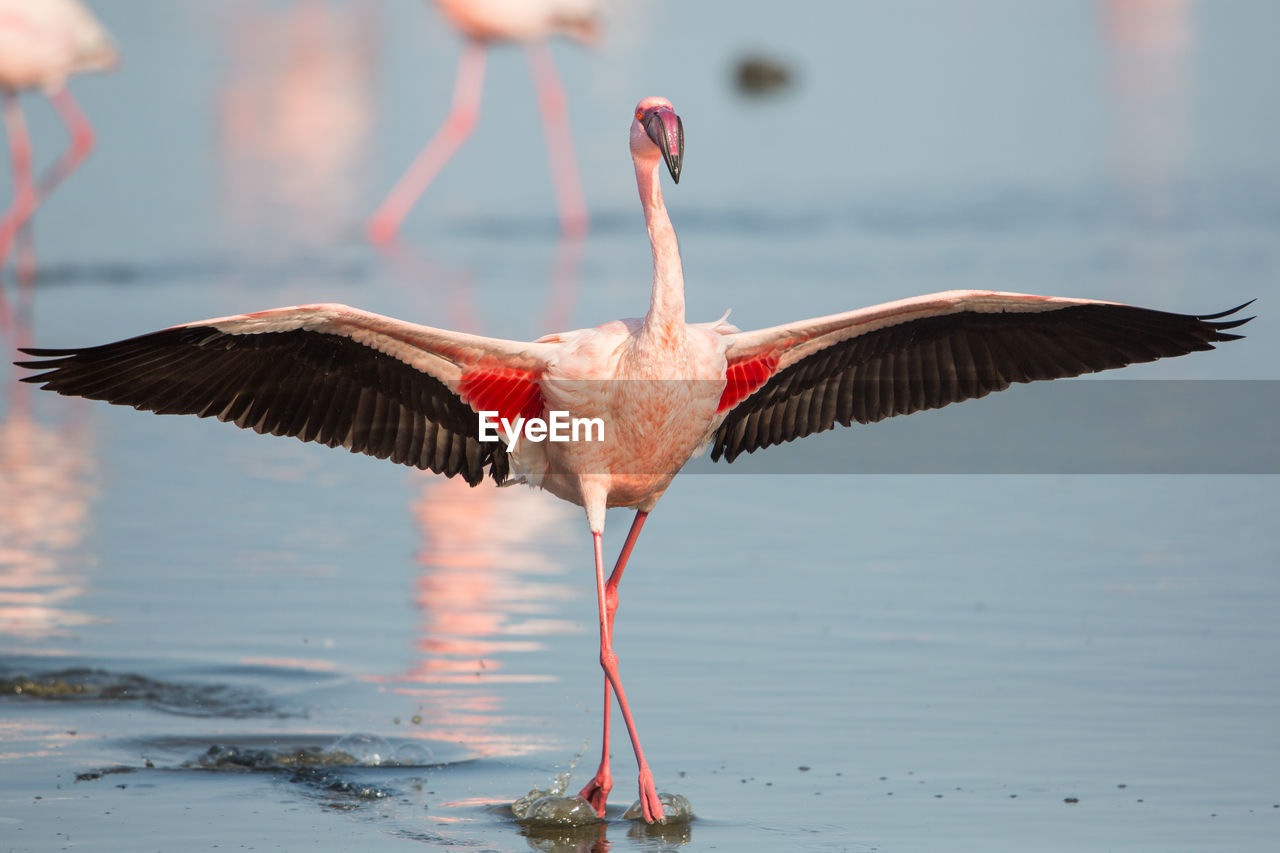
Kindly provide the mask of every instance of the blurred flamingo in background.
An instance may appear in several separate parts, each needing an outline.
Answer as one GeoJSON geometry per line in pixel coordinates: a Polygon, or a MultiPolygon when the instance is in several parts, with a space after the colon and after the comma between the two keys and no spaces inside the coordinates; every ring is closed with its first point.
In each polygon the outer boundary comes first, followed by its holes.
{"type": "Polygon", "coordinates": [[[638,104],[631,123],[630,148],[653,257],[652,299],[646,316],[521,342],[430,328],[335,304],[298,306],[196,322],[93,348],[23,350],[44,360],[22,364],[45,372],[24,378],[50,390],[154,411],[214,416],[242,427],[337,446],[479,483],[487,474],[499,482],[527,482],[584,508],[593,540],[602,665],[606,675],[603,753],[599,769],[581,793],[602,817],[611,788],[608,699],[615,692],[638,764],[640,801],[647,822],[665,817],[622,685],[611,639],[620,579],[645,520],[686,462],[709,445],[712,459],[731,462],[740,455],[855,422],[867,423],[987,395],[1021,382],[1068,377],[1212,348],[1247,319],[1224,319],[1238,309],[1198,317],[1093,300],[990,291],[953,290],[743,333],[725,321],[687,324],[680,249],[659,188],[662,163],[677,182],[683,166],[684,129],[669,100],[648,97],[638,104]],[[605,423],[596,440],[544,442],[529,432],[497,441],[484,440],[478,427],[480,412],[491,412],[516,428],[558,412],[605,423]],[[608,507],[630,507],[637,511],[612,574],[605,576],[602,533],[608,507]]]}
{"type": "Polygon", "coordinates": [[[587,226],[587,214],[574,157],[564,89],[545,39],[562,34],[588,43],[594,39],[598,24],[597,0],[435,0],[441,12],[468,40],[460,57],[452,107],[442,126],[425,146],[367,223],[368,239],[382,245],[395,239],[403,220],[440,170],[470,135],[478,118],[488,44],[499,41],[523,42],[539,102],[562,230],[568,236],[583,237],[587,226]]]}
{"type": "Polygon", "coordinates": [[[67,78],[73,74],[108,69],[117,62],[116,47],[103,27],[79,0],[0,0],[0,98],[3,102],[3,117],[12,163],[14,200],[0,220],[0,268],[17,232],[31,217],[41,201],[80,165],[94,145],[93,128],[66,87],[67,78]],[[17,93],[39,89],[48,96],[71,135],[71,147],[36,184],[33,178],[31,145],[17,93]]]}
{"type": "MultiPolygon", "coordinates": [[[[1192,0],[1103,0],[1101,20],[1106,41],[1109,68],[1105,80],[1113,107],[1114,155],[1118,176],[1139,206],[1139,212],[1152,222],[1165,222],[1173,215],[1178,198],[1178,188],[1193,148],[1195,18],[1192,0]]],[[[1176,277],[1175,265],[1167,265],[1153,272],[1162,279],[1176,277]]]]}

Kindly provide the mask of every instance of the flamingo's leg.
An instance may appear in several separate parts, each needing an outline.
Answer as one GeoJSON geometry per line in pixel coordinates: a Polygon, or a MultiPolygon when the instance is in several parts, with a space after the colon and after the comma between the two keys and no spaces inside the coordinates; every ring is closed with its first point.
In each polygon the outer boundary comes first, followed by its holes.
{"type": "Polygon", "coordinates": [[[14,193],[13,202],[0,218],[0,269],[2,269],[10,247],[18,231],[32,214],[37,204],[37,194],[32,175],[32,156],[29,133],[17,94],[9,92],[2,95],[3,121],[11,157],[14,193]]]}
{"type": "Polygon", "coordinates": [[[620,680],[617,665],[617,658],[612,649],[607,586],[603,568],[602,535],[599,531],[593,531],[594,550],[600,622],[601,644],[600,662],[608,681],[617,697],[618,703],[637,759],[639,795],[645,822],[653,823],[664,819],[664,813],[657,794],[652,773],[644,756],[627,699],[620,680]]]}
{"type": "MultiPolygon", "coordinates": [[[[604,817],[607,799],[612,787],[612,779],[610,771],[610,722],[611,688],[607,676],[604,685],[602,752],[601,762],[595,775],[581,791],[579,795],[590,802],[600,817],[604,817]]],[[[617,590],[622,574],[648,513],[639,510],[635,517],[615,567],[604,587],[604,598],[608,628],[611,636],[618,600],[617,590]]]]}
{"type": "Polygon", "coordinates": [[[588,216],[575,159],[564,88],[547,44],[540,41],[527,46],[526,55],[532,74],[543,120],[544,132],[563,233],[573,238],[582,238],[587,232],[588,216]]]}
{"type": "Polygon", "coordinates": [[[483,90],[486,49],[481,42],[469,41],[460,57],[451,110],[444,123],[425,146],[367,223],[367,236],[372,243],[385,244],[393,240],[407,214],[441,169],[470,135],[477,121],[483,90]]]}
{"type": "Polygon", "coordinates": [[[29,309],[34,291],[37,269],[35,247],[30,218],[19,228],[16,236],[15,269],[17,275],[18,289],[20,298],[17,313],[19,325],[30,325],[29,309]]]}
{"type": "Polygon", "coordinates": [[[68,89],[62,88],[49,97],[52,103],[71,136],[71,145],[53,166],[41,177],[38,188],[40,198],[46,197],[83,163],[95,146],[96,137],[93,127],[68,89]]]}

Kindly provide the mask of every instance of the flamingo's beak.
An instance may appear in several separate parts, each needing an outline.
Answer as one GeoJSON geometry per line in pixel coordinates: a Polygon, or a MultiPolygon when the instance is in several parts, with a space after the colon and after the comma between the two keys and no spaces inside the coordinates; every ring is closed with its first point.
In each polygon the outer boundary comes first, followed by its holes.
{"type": "Polygon", "coordinates": [[[668,107],[656,107],[648,112],[642,122],[648,136],[659,149],[674,181],[678,184],[681,172],[684,150],[684,137],[681,119],[668,107]]]}

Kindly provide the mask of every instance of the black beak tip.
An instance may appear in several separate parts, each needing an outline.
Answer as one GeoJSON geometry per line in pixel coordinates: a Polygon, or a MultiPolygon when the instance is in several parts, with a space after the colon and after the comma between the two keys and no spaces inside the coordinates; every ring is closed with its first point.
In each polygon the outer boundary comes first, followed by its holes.
{"type": "Polygon", "coordinates": [[[682,167],[684,148],[684,141],[682,121],[676,116],[675,140],[672,139],[667,127],[659,113],[655,111],[644,121],[644,127],[649,137],[659,149],[674,182],[678,185],[682,167]]]}

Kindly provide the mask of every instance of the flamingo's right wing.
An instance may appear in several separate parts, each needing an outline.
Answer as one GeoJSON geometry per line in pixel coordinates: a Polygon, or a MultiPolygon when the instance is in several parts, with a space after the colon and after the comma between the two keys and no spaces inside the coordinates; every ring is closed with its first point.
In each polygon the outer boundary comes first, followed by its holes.
{"type": "Polygon", "coordinates": [[[1208,316],[1183,315],[1100,301],[992,291],[948,291],[760,330],[725,335],[728,374],[720,409],[726,415],[713,436],[712,459],[731,461],[740,454],[855,422],[867,423],[986,395],[1015,383],[1066,377],[1213,348],[1213,343],[1240,337],[1226,332],[1248,321],[1224,319],[1244,306],[1208,316]]]}
{"type": "Polygon", "coordinates": [[[262,433],[293,436],[452,476],[460,474],[474,486],[488,473],[501,483],[509,471],[505,446],[479,440],[477,411],[491,410],[511,419],[541,412],[542,402],[536,380],[552,347],[451,332],[413,324],[335,304],[292,307],[190,323],[106,345],[80,349],[23,349],[40,360],[19,363],[24,367],[48,371],[23,379],[62,394],[86,397],[159,413],[210,416],[262,433]]]}

